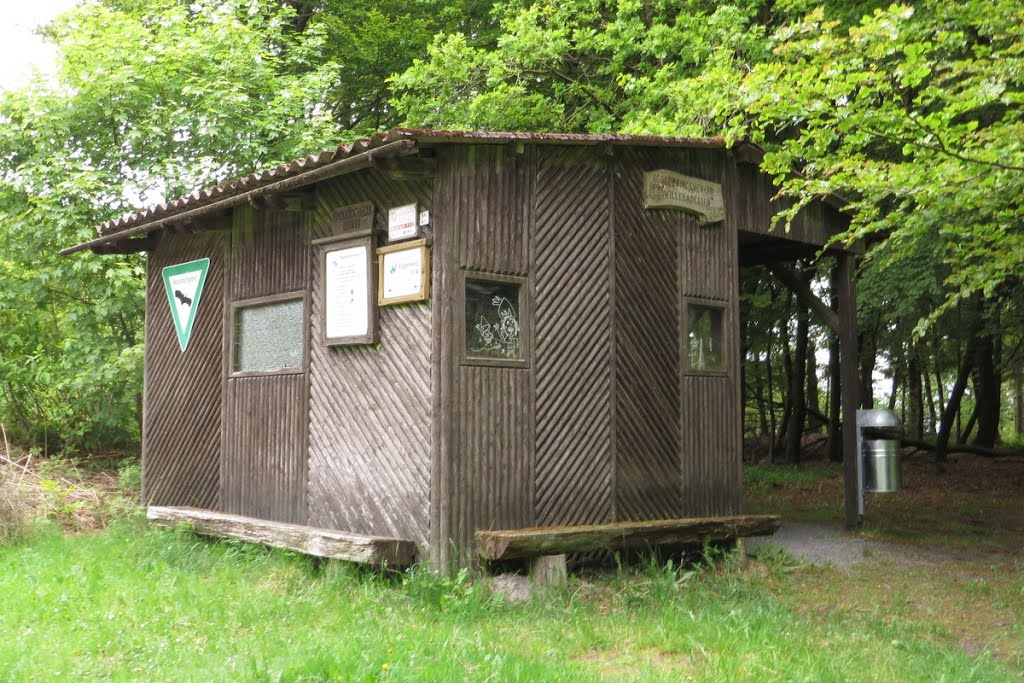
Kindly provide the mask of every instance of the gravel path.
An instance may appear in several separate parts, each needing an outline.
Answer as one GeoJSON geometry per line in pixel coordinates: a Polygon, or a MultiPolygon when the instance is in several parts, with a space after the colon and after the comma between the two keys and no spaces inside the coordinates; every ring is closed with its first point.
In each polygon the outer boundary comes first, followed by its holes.
{"type": "Polygon", "coordinates": [[[866,561],[865,550],[873,557],[878,546],[853,535],[845,533],[840,525],[785,521],[774,535],[753,537],[746,540],[746,549],[749,554],[755,556],[766,547],[779,547],[793,557],[815,565],[832,565],[838,568],[848,568],[858,563],[866,561]]]}

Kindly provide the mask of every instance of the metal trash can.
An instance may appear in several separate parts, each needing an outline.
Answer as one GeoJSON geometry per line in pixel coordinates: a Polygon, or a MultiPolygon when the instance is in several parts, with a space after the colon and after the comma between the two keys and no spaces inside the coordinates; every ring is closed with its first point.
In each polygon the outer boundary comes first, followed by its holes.
{"type": "Polygon", "coordinates": [[[901,424],[898,417],[893,411],[886,409],[873,409],[857,411],[858,439],[862,464],[864,492],[877,493],[888,493],[898,491],[901,487],[901,459],[900,442],[901,424]]]}

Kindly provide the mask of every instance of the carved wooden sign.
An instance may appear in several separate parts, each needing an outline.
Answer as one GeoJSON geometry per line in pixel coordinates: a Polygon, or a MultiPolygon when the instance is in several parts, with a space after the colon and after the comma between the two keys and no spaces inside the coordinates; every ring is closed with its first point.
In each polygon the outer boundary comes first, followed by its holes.
{"type": "Polygon", "coordinates": [[[721,184],[700,179],[665,170],[657,170],[644,173],[644,207],[648,209],[653,208],[680,209],[696,215],[701,226],[722,222],[725,218],[724,200],[721,184]]]}

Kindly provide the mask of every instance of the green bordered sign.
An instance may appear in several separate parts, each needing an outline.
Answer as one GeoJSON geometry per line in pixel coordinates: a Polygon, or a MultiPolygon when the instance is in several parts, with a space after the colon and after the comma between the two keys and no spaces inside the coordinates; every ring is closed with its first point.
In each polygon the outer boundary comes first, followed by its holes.
{"type": "Polygon", "coordinates": [[[208,258],[166,267],[161,271],[171,311],[174,326],[182,353],[186,350],[196,317],[210,262],[208,258]]]}

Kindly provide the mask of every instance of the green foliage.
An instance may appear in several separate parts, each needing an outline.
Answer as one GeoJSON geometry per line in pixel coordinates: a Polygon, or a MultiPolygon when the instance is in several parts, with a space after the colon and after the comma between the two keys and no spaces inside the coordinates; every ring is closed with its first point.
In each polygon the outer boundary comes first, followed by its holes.
{"type": "Polygon", "coordinates": [[[142,476],[141,463],[135,460],[125,460],[117,467],[117,487],[122,493],[138,498],[141,494],[142,476]]]}
{"type": "Polygon", "coordinates": [[[1024,108],[1024,11],[1013,1],[952,3],[936,0],[912,6],[895,5],[865,16],[858,25],[847,29],[818,10],[780,32],[773,59],[755,68],[745,81],[741,112],[733,118],[733,134],[749,133],[769,147],[764,168],[776,173],[786,192],[805,201],[832,192],[849,198],[853,225],[845,240],[884,236],[890,263],[923,252],[943,265],[944,305],[930,316],[932,320],[975,292],[994,302],[1010,296],[1024,275],[1024,212],[1018,199],[1024,189],[1024,108]]]}
{"type": "Polygon", "coordinates": [[[270,0],[101,0],[76,6],[42,31],[58,47],[58,73],[54,79],[38,78],[24,89],[0,93],[0,341],[0,417],[17,441],[42,445],[50,451],[125,445],[139,439],[145,257],[141,256],[56,256],[59,249],[93,238],[92,227],[118,215],[334,145],[395,122],[387,76],[421,56],[435,31],[463,29],[485,40],[489,33],[483,24],[490,2],[443,3],[433,0],[376,3],[372,8],[343,0],[274,2],[270,0]]]}
{"type": "Polygon", "coordinates": [[[695,0],[679,3],[604,2],[599,0],[521,2],[510,0],[494,7],[500,33],[495,45],[478,46],[463,33],[437,35],[427,57],[393,80],[397,94],[394,104],[409,125],[459,128],[583,132],[629,132],[703,136],[716,130],[722,106],[729,102],[745,69],[769,56],[767,33],[759,18],[765,4],[754,0],[715,5],[695,0]]]}

